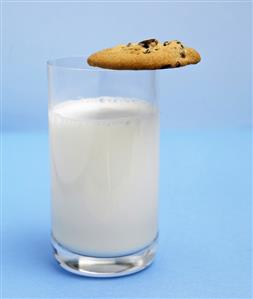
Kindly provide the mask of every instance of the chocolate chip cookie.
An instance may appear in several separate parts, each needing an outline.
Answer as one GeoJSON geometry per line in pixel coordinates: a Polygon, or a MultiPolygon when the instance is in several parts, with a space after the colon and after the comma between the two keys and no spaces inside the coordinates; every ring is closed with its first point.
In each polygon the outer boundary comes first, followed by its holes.
{"type": "Polygon", "coordinates": [[[136,43],[129,43],[126,45],[120,45],[97,52],[88,57],[87,61],[89,65],[103,68],[121,70],[146,70],[161,69],[174,68],[198,63],[201,59],[201,58],[198,52],[192,48],[185,47],[181,42],[176,40],[170,41],[166,41],[162,43],[155,39],[149,39],[136,43]]]}

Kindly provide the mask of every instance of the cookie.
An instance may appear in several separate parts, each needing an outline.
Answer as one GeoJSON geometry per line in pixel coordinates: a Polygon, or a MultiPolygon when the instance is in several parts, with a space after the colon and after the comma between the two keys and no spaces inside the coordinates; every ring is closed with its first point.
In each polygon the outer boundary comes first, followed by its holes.
{"type": "Polygon", "coordinates": [[[185,47],[180,41],[175,40],[162,43],[155,39],[150,39],[135,43],[129,43],[126,45],[120,45],[97,52],[88,57],[87,61],[89,65],[108,69],[123,70],[149,70],[160,69],[175,68],[198,63],[201,58],[198,52],[192,48],[185,47]]]}

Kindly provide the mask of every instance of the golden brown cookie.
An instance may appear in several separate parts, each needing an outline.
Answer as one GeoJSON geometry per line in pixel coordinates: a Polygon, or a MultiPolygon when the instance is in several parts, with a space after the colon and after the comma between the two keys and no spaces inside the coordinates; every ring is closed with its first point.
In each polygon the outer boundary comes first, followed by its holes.
{"type": "Polygon", "coordinates": [[[180,41],[175,40],[162,43],[155,39],[151,39],[136,43],[129,43],[126,45],[120,45],[97,52],[88,57],[87,61],[89,65],[103,68],[121,70],[145,70],[162,69],[179,67],[198,63],[201,58],[198,52],[194,49],[185,47],[180,41]]]}

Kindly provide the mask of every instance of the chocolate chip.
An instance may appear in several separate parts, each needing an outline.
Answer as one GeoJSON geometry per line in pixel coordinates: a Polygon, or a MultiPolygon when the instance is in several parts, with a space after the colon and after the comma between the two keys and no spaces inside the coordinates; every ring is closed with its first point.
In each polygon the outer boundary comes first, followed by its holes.
{"type": "Polygon", "coordinates": [[[181,48],[184,49],[183,43],[182,45],[181,43],[181,48]]]}
{"type": "Polygon", "coordinates": [[[159,69],[165,69],[173,67],[171,65],[171,64],[168,64],[163,66],[159,69]]]}
{"type": "Polygon", "coordinates": [[[185,51],[181,51],[180,54],[181,57],[184,58],[186,57],[185,51]]]}
{"type": "Polygon", "coordinates": [[[150,53],[151,53],[150,49],[148,47],[143,53],[145,54],[150,53]]]}
{"type": "Polygon", "coordinates": [[[180,67],[181,65],[181,63],[177,61],[176,63],[176,67],[180,67]]]}
{"type": "Polygon", "coordinates": [[[126,46],[128,47],[131,46],[131,45],[130,41],[126,46]]]}
{"type": "Polygon", "coordinates": [[[139,45],[145,48],[154,47],[158,44],[158,40],[154,39],[147,39],[149,40],[145,40],[138,43],[138,45],[139,45]]]}
{"type": "Polygon", "coordinates": [[[167,46],[172,42],[167,41],[166,40],[163,44],[163,46],[167,46]]]}
{"type": "Polygon", "coordinates": [[[180,41],[176,41],[177,44],[181,44],[181,42],[180,41]]]}

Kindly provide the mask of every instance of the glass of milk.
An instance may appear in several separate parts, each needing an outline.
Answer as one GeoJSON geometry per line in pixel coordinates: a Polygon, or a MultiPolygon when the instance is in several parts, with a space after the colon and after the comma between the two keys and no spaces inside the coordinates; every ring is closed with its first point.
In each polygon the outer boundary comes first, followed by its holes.
{"type": "Polygon", "coordinates": [[[151,264],[155,256],[158,231],[158,187],[159,165],[159,113],[156,98],[156,71],[138,71],[108,70],[89,67],[83,57],[57,59],[48,63],[49,99],[49,121],[51,164],[52,232],[52,240],[55,258],[64,269],[80,275],[98,277],[110,277],[126,275],[142,270],[151,264]]]}

